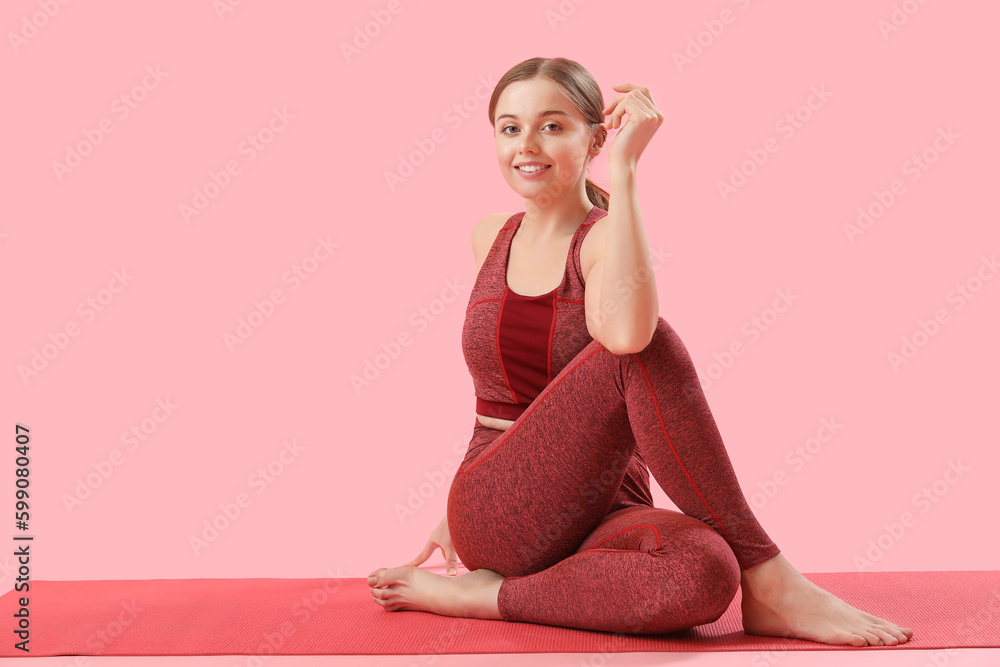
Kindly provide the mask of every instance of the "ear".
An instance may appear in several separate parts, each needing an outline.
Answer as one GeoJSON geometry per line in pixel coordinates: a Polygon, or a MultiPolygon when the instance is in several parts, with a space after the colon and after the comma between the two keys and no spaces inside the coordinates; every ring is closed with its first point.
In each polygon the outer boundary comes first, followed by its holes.
{"type": "Polygon", "coordinates": [[[604,122],[598,124],[594,131],[592,149],[591,149],[595,155],[599,154],[607,139],[607,126],[604,122]]]}

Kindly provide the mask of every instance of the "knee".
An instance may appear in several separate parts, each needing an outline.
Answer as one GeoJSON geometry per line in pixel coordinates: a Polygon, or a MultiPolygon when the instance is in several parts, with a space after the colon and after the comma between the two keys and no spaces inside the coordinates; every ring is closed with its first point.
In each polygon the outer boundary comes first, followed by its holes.
{"type": "Polygon", "coordinates": [[[634,354],[645,359],[651,356],[661,356],[665,354],[675,354],[679,345],[682,346],[678,335],[672,327],[662,316],[658,316],[656,325],[649,341],[644,348],[634,354]]]}
{"type": "Polygon", "coordinates": [[[671,610],[661,621],[661,633],[694,627],[716,621],[724,615],[734,599],[741,581],[741,573],[737,559],[728,544],[714,530],[711,535],[703,535],[709,539],[698,539],[689,544],[683,563],[674,565],[681,571],[675,580],[679,584],[676,597],[669,606],[671,610]]]}
{"type": "Polygon", "coordinates": [[[693,569],[691,583],[695,592],[691,607],[694,613],[690,620],[692,626],[715,622],[725,613],[734,599],[741,582],[741,572],[735,555],[726,542],[719,536],[718,540],[713,540],[710,545],[699,553],[696,565],[693,569]]]}
{"type": "Polygon", "coordinates": [[[634,354],[641,354],[646,351],[654,349],[661,345],[669,342],[675,334],[672,328],[662,316],[658,316],[656,325],[649,341],[645,347],[634,354]]]}
{"type": "Polygon", "coordinates": [[[655,341],[659,339],[672,339],[676,334],[676,333],[666,320],[662,316],[658,316],[657,322],[652,336],[651,341],[655,341]]]}

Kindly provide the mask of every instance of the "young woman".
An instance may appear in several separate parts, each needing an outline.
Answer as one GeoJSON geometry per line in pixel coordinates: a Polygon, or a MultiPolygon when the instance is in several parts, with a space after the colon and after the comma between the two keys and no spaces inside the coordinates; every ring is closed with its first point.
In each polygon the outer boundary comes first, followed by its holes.
{"type": "Polygon", "coordinates": [[[476,418],[468,451],[450,487],[447,514],[417,558],[401,567],[376,569],[368,579],[375,602],[387,610],[422,610],[444,615],[527,622],[633,634],[664,633],[718,620],[742,586],[743,627],[750,634],[793,637],[831,644],[892,645],[907,642],[913,631],[858,610],[807,580],[782,555],[755,518],[744,497],[685,345],[658,312],[657,292],[638,199],[636,173],[638,158],[664,119],[647,88],[628,84],[614,86],[621,94],[606,106],[597,83],[578,62],[562,58],[532,58],[513,67],[499,81],[488,105],[500,169],[509,185],[525,199],[525,212],[490,215],[477,223],[471,237],[478,270],[463,328],[463,348],[476,390],[476,418]],[[608,129],[620,129],[609,149],[610,195],[587,179],[589,162],[605,147],[608,129]],[[471,572],[453,578],[417,568],[439,547],[453,573],[457,555],[471,572]],[[648,485],[649,471],[682,513],[653,506],[648,485]]]}

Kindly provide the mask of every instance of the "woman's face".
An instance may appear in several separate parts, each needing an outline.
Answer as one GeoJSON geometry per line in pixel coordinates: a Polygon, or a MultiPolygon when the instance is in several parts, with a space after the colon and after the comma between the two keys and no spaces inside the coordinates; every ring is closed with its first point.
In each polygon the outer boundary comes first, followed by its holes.
{"type": "Polygon", "coordinates": [[[508,184],[525,199],[533,199],[546,192],[554,199],[567,192],[571,192],[586,179],[587,160],[593,154],[588,150],[595,133],[600,133],[603,124],[591,131],[579,110],[554,82],[543,78],[512,82],[504,89],[497,101],[494,126],[499,166],[508,184]],[[539,163],[546,166],[539,171],[529,173],[517,167],[523,163],[539,163]]]}

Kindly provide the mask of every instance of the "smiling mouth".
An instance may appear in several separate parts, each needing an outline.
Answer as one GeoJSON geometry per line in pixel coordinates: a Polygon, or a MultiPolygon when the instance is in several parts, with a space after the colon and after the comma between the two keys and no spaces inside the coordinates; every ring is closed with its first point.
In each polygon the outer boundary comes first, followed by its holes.
{"type": "Polygon", "coordinates": [[[527,168],[519,166],[514,168],[525,173],[537,173],[551,167],[551,165],[540,166],[538,165],[533,165],[527,168]]]}

